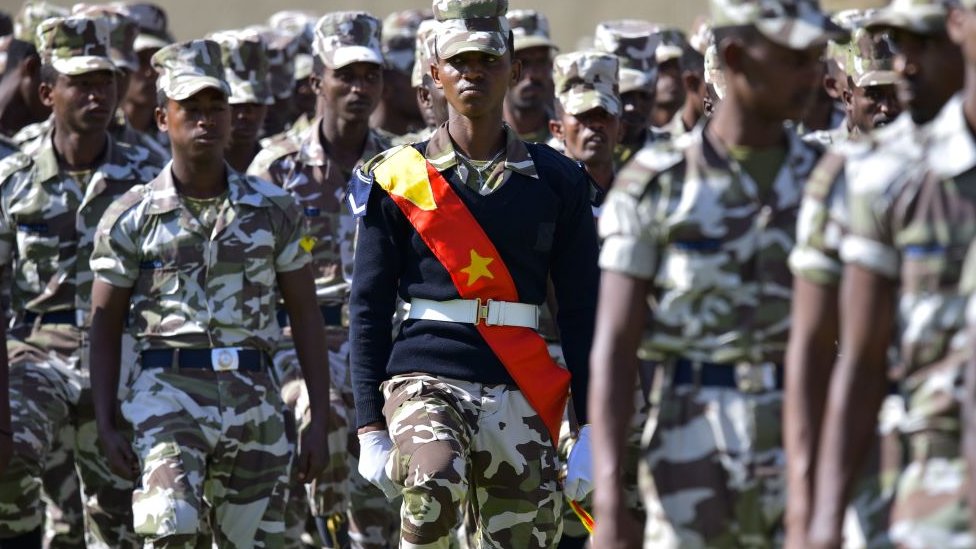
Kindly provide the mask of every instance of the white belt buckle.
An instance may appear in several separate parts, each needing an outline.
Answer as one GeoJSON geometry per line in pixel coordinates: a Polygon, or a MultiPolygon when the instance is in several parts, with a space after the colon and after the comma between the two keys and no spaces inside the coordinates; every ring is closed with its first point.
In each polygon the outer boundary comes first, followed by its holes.
{"type": "Polygon", "coordinates": [[[478,297],[475,301],[476,309],[474,324],[477,326],[479,323],[484,322],[486,326],[491,325],[489,322],[489,312],[492,310],[493,300],[489,299],[484,302],[478,297]]]}
{"type": "Polygon", "coordinates": [[[211,350],[211,365],[213,370],[218,372],[235,371],[239,369],[239,348],[220,348],[211,350]]]}

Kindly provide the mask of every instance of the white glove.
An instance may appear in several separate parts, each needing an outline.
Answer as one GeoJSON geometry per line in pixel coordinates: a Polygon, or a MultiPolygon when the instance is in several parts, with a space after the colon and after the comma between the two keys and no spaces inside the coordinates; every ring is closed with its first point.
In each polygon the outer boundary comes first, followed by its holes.
{"type": "Polygon", "coordinates": [[[564,486],[565,495],[569,500],[581,501],[593,490],[592,473],[592,458],[590,444],[590,432],[589,425],[584,425],[580,430],[577,440],[570,452],[567,462],[567,473],[564,486]]]}
{"type": "Polygon", "coordinates": [[[391,453],[393,444],[386,429],[359,434],[360,450],[358,469],[360,475],[382,491],[389,501],[400,495],[400,491],[390,478],[386,471],[386,465],[391,453]]]}

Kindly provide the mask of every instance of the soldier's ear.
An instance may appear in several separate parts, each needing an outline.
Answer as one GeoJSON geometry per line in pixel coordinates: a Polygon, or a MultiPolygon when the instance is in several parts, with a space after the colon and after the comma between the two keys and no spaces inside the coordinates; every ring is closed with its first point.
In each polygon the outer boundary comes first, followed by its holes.
{"type": "Polygon", "coordinates": [[[322,85],[322,80],[321,76],[313,73],[309,78],[309,83],[311,88],[316,96],[321,95],[322,85]]]}
{"type": "Polygon", "coordinates": [[[158,129],[162,132],[168,132],[168,124],[166,112],[166,106],[165,104],[161,106],[157,106],[154,111],[154,118],[158,129]]]}
{"type": "Polygon", "coordinates": [[[561,142],[564,141],[563,130],[563,126],[561,121],[550,119],[548,124],[550,133],[556,140],[561,142]]]}
{"type": "Polygon", "coordinates": [[[510,85],[514,85],[520,80],[521,76],[522,69],[522,65],[521,61],[517,59],[513,59],[511,65],[511,72],[510,85]]]}
{"type": "Polygon", "coordinates": [[[46,107],[53,108],[54,104],[52,96],[53,88],[54,87],[53,83],[43,81],[38,84],[37,92],[41,102],[46,107]]]}
{"type": "Polygon", "coordinates": [[[443,89],[443,85],[439,78],[439,66],[437,62],[431,63],[430,68],[430,74],[433,81],[437,89],[443,89]]]}

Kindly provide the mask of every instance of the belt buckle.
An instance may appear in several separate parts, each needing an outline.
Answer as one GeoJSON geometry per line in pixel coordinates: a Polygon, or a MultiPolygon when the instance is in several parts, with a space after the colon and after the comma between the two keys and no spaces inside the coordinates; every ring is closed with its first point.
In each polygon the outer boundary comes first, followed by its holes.
{"type": "Polygon", "coordinates": [[[741,361],[735,365],[736,383],[738,390],[745,393],[760,393],[766,391],[770,391],[776,389],[776,365],[770,362],[756,363],[741,361]]]}
{"type": "Polygon", "coordinates": [[[490,307],[494,300],[489,299],[484,302],[482,302],[481,298],[476,298],[475,303],[476,307],[475,318],[474,322],[475,326],[483,322],[487,327],[488,322],[490,307]]]}
{"type": "Polygon", "coordinates": [[[211,350],[211,365],[213,370],[219,372],[234,371],[239,369],[239,348],[221,348],[211,350]]]}

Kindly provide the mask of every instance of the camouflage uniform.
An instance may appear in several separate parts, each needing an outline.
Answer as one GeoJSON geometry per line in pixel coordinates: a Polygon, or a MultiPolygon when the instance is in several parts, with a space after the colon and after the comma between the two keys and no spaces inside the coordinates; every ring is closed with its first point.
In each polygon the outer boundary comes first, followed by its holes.
{"type": "MultiPolygon", "coordinates": [[[[537,10],[525,9],[514,9],[508,11],[506,15],[514,40],[514,51],[518,52],[526,49],[540,47],[549,48],[551,52],[555,52],[559,49],[550,37],[550,27],[549,22],[545,15],[537,10]]],[[[547,123],[536,131],[526,134],[520,134],[519,138],[527,142],[540,143],[548,143],[552,137],[547,123]]],[[[550,111],[549,105],[545,110],[550,111]]]]}
{"type": "MultiPolygon", "coordinates": [[[[266,146],[250,166],[249,173],[275,183],[294,197],[302,210],[307,239],[302,243],[311,254],[317,294],[327,322],[326,335],[329,345],[329,357],[325,357],[331,376],[329,442],[330,459],[328,468],[310,489],[312,515],[343,521],[348,517],[350,535],[355,547],[383,547],[396,541],[397,519],[382,492],[363,479],[357,472],[357,459],[349,449],[356,447],[355,430],[351,428],[355,415],[348,361],[347,299],[352,273],[355,232],[355,221],[344,198],[350,175],[327,155],[321,116],[296,138],[278,137],[266,146]]],[[[364,12],[338,12],[325,16],[316,27],[316,48],[326,66],[337,68],[359,60],[380,64],[383,58],[379,50],[379,21],[364,12]],[[349,46],[363,46],[374,52],[371,58],[350,58],[337,67],[335,60],[347,55],[349,46]]],[[[308,420],[308,396],[290,337],[290,329],[285,325],[283,339],[275,357],[275,365],[282,387],[282,397],[300,427],[308,420]]],[[[289,503],[289,530],[298,532],[303,527],[308,509],[303,486],[295,485],[289,503]]],[[[366,161],[391,146],[377,132],[370,131],[359,162],[366,161]]]]}
{"type": "MultiPolygon", "coordinates": [[[[96,223],[112,201],[133,186],[155,176],[159,169],[146,150],[117,143],[108,136],[105,161],[86,176],[73,175],[60,167],[50,134],[44,135],[32,155],[14,155],[5,160],[0,176],[0,197],[3,219],[4,263],[15,257],[11,305],[17,313],[10,333],[38,349],[15,358],[16,378],[22,381],[47,377],[39,388],[26,383],[10,396],[27,408],[44,406],[48,415],[32,418],[30,424],[15,428],[15,440],[25,445],[16,452],[25,463],[8,471],[0,482],[9,487],[0,492],[19,496],[16,509],[3,505],[2,537],[32,529],[37,519],[40,467],[49,466],[44,486],[69,491],[58,503],[71,502],[70,486],[74,473],[67,452],[73,452],[86,503],[88,545],[116,547],[135,544],[129,499],[132,484],[110,473],[97,445],[88,384],[86,332],[92,279],[87,267],[96,223]],[[46,462],[50,451],[60,440],[66,452],[52,462],[46,462]],[[49,473],[64,482],[50,482],[49,473]]],[[[115,70],[107,55],[108,25],[103,19],[76,17],[47,21],[38,30],[42,59],[63,74],[81,74],[94,70],[115,70]]],[[[80,517],[66,516],[55,525],[79,535],[80,517]]],[[[79,538],[55,540],[55,545],[78,545],[79,538]]],[[[71,512],[75,506],[69,505],[61,511],[71,512]]]]}
{"type": "MultiPolygon", "coordinates": [[[[118,288],[132,288],[129,323],[141,355],[140,370],[122,404],[122,414],[135,430],[134,450],[142,466],[142,479],[132,501],[136,532],[154,546],[209,545],[210,532],[219,546],[280,547],[283,542],[283,518],[290,460],[280,401],[268,358],[280,336],[275,320],[276,274],[304,268],[310,257],[301,247],[302,228],[294,201],[277,188],[258,179],[245,177],[227,168],[227,193],[193,214],[187,199],[178,193],[170,170],[120,198],[101,220],[91,266],[99,279],[118,288]]],[[[220,60],[220,46],[203,40],[170,45],[153,55],[153,65],[159,73],[158,86],[171,100],[181,101],[208,87],[230,95],[220,60]]]]}
{"type": "MultiPolygon", "coordinates": [[[[437,21],[433,19],[426,19],[417,27],[414,49],[414,60],[411,73],[411,86],[415,89],[423,86],[423,75],[429,74],[430,66],[435,60],[434,43],[437,27],[437,21]]],[[[392,146],[422,142],[430,138],[436,128],[428,127],[404,135],[390,141],[392,146]]]]}
{"type": "Polygon", "coordinates": [[[959,403],[957,397],[964,369],[965,351],[961,335],[964,325],[964,299],[957,294],[963,255],[976,233],[976,202],[965,186],[976,162],[976,146],[965,124],[961,97],[956,96],[923,132],[924,158],[901,151],[877,159],[849,191],[851,230],[841,243],[841,258],[893,281],[898,285],[898,321],[900,361],[907,412],[903,424],[911,459],[899,482],[890,532],[893,542],[908,547],[964,547],[973,545],[964,490],[964,463],[960,449],[959,403]],[[940,478],[937,489],[931,480],[935,474],[940,478]]]}

